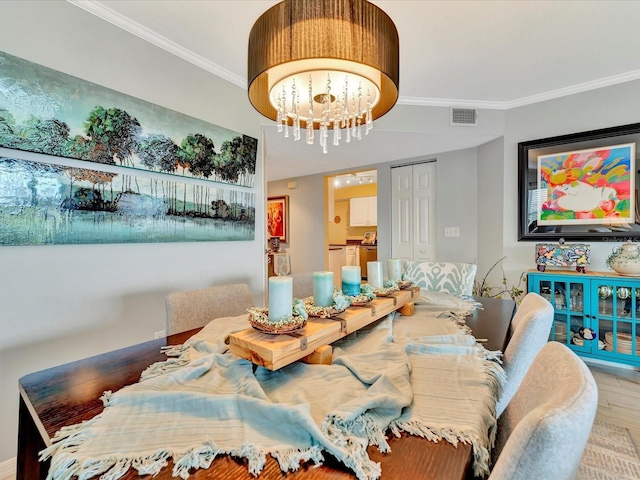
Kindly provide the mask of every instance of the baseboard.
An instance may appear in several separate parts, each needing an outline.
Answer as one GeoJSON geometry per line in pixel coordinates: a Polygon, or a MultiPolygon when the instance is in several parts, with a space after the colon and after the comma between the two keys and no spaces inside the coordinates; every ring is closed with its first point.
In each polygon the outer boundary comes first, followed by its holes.
{"type": "Polygon", "coordinates": [[[591,357],[586,357],[582,356],[580,357],[587,365],[590,364],[599,365],[621,369],[627,370],[638,371],[638,368],[634,366],[626,364],[610,361],[600,359],[591,357]]]}
{"type": "Polygon", "coordinates": [[[0,463],[0,480],[9,479],[16,479],[17,470],[16,465],[17,461],[16,457],[15,457],[0,463]]]}

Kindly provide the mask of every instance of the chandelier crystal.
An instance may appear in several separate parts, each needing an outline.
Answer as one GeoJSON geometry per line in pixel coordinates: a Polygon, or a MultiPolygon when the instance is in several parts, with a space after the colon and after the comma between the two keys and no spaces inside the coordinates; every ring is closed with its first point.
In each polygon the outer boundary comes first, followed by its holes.
{"type": "Polygon", "coordinates": [[[387,113],[397,101],[398,93],[399,52],[397,31],[391,19],[379,8],[364,0],[285,0],[267,11],[254,23],[249,40],[249,100],[260,113],[276,122],[278,131],[295,140],[301,140],[303,129],[306,142],[312,145],[319,136],[319,143],[326,154],[329,141],[338,146],[341,141],[350,142],[352,138],[360,139],[373,128],[373,120],[387,113]]]}

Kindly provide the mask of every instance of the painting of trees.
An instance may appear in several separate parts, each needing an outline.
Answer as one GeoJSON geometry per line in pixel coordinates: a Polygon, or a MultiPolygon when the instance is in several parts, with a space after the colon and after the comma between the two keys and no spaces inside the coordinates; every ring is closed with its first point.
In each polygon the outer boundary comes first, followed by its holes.
{"type": "Polygon", "coordinates": [[[257,139],[203,121],[138,99],[0,52],[0,82],[14,85],[7,95],[0,96],[0,146],[105,164],[116,165],[174,175],[180,175],[210,181],[249,187],[253,187],[257,152],[257,139]]]}
{"type": "MultiPolygon", "coordinates": [[[[134,176],[133,182],[140,187],[138,192],[123,189],[124,175],[98,169],[94,169],[0,157],[0,190],[6,194],[0,196],[0,245],[30,245],[84,243],[135,243],[191,241],[252,240],[255,236],[255,193],[209,186],[199,181],[178,182],[166,180],[161,192],[156,187],[156,176],[134,176]],[[175,191],[188,201],[177,200],[175,191]]],[[[101,167],[109,169],[121,167],[101,167]]]]}

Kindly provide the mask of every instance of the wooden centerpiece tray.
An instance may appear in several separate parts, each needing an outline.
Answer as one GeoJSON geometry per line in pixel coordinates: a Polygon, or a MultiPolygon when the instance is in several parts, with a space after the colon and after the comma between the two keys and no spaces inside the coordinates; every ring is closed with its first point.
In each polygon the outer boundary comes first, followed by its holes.
{"type": "Polygon", "coordinates": [[[419,289],[413,287],[395,293],[392,297],[376,298],[367,304],[368,308],[348,308],[337,316],[330,318],[309,318],[304,328],[288,334],[273,335],[262,332],[252,328],[231,334],[228,339],[230,352],[271,370],[276,370],[312,354],[315,350],[330,344],[361,328],[362,328],[413,301],[419,294],[419,289]]]}

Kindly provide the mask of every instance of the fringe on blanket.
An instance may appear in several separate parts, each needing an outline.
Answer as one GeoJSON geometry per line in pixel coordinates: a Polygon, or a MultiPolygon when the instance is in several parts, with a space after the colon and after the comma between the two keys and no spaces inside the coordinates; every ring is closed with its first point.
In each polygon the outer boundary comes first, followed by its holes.
{"type": "Polygon", "coordinates": [[[154,363],[145,369],[141,374],[140,379],[152,378],[172,371],[187,365],[191,362],[190,349],[190,345],[186,344],[182,344],[180,345],[161,347],[161,352],[170,357],[178,357],[176,358],[170,358],[164,361],[154,363]]]}
{"type": "MultiPolygon", "coordinates": [[[[495,402],[491,402],[488,407],[494,420],[488,430],[489,443],[487,447],[476,432],[464,430],[455,430],[449,427],[445,428],[426,425],[417,420],[411,420],[407,422],[392,421],[388,428],[395,436],[399,437],[402,431],[436,442],[443,439],[451,443],[455,446],[460,442],[472,445],[474,475],[480,477],[488,475],[490,471],[490,462],[491,458],[490,449],[494,447],[497,432],[496,409],[495,402]]],[[[500,395],[506,380],[506,375],[503,369],[491,359],[484,359],[483,364],[484,370],[488,384],[494,393],[496,399],[500,395]]]]}
{"type": "Polygon", "coordinates": [[[328,416],[321,426],[321,430],[334,444],[348,452],[348,456],[340,460],[355,473],[358,480],[378,480],[381,475],[381,467],[379,463],[371,460],[367,452],[368,444],[376,445],[383,454],[391,451],[383,431],[379,429],[368,415],[364,414],[354,419],[349,421],[333,416],[328,416]]]}
{"type": "MultiPolygon", "coordinates": [[[[207,469],[218,455],[229,455],[247,460],[249,472],[257,477],[265,466],[267,453],[251,444],[243,445],[240,449],[226,451],[216,446],[209,438],[201,444],[180,452],[160,449],[152,453],[132,457],[124,455],[112,455],[103,458],[87,459],[81,462],[73,455],[88,437],[88,429],[92,427],[96,418],[79,424],[62,428],[53,439],[54,444],[40,452],[40,461],[44,461],[51,457],[52,460],[47,480],[70,480],[75,477],[80,478],[91,478],[101,474],[101,480],[117,480],[126,474],[131,467],[137,470],[139,475],[156,475],[168,465],[168,460],[172,457],[174,464],[172,476],[188,479],[190,469],[207,469]]],[[[278,463],[283,472],[299,470],[301,463],[312,462],[317,465],[323,464],[324,458],[321,446],[316,445],[304,450],[290,449],[268,452],[278,463]]],[[[379,475],[358,477],[363,480],[378,479],[379,475]]],[[[363,473],[368,470],[363,468],[363,473]]]]}

